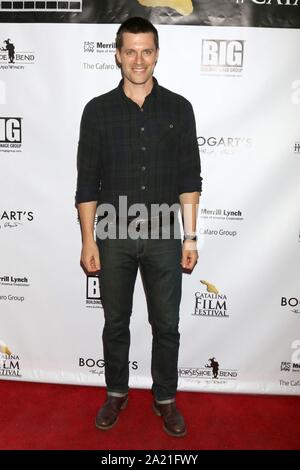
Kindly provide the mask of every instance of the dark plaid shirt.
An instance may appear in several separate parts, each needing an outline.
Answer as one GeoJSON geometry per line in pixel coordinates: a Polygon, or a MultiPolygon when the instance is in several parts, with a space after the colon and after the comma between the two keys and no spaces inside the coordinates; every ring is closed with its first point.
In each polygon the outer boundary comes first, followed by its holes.
{"type": "Polygon", "coordinates": [[[141,108],[124,94],[122,80],[117,88],[88,102],[82,116],[78,149],[78,173],[76,197],[76,203],[95,201],[112,204],[118,209],[119,195],[126,195],[128,207],[135,203],[144,203],[149,211],[152,204],[171,204],[179,202],[179,194],[197,191],[201,192],[200,160],[196,134],[195,121],[191,104],[185,98],[162,87],[154,80],[154,85],[141,108]]]}

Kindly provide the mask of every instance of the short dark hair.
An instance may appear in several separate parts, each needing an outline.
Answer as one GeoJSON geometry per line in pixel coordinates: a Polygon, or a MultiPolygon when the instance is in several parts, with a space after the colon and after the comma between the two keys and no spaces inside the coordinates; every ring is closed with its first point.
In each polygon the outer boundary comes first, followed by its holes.
{"type": "Polygon", "coordinates": [[[154,42],[157,49],[159,48],[159,42],[157,29],[153,25],[150,21],[141,17],[133,17],[124,21],[119,28],[117,32],[116,39],[116,48],[120,50],[123,44],[123,32],[127,32],[135,34],[152,32],[154,36],[154,42]]]}

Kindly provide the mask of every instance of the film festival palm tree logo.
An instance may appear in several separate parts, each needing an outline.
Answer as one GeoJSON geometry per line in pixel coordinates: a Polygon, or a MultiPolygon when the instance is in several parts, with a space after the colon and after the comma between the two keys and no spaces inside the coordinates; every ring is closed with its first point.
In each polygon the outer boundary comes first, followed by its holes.
{"type": "Polygon", "coordinates": [[[3,41],[6,47],[2,47],[1,50],[3,51],[7,51],[9,62],[10,63],[15,63],[15,47],[14,45],[9,38],[3,41]]]}
{"type": "Polygon", "coordinates": [[[10,348],[7,345],[4,341],[0,340],[0,376],[5,377],[21,377],[20,370],[19,356],[11,352],[10,348]]]}
{"type": "Polygon", "coordinates": [[[4,342],[0,340],[0,354],[7,355],[7,356],[11,356],[12,353],[11,352],[9,348],[4,342]]]}

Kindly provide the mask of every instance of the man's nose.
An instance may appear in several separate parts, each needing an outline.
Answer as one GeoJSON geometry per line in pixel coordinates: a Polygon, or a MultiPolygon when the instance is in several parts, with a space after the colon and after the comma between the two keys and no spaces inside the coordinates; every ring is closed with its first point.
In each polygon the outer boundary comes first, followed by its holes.
{"type": "Polygon", "coordinates": [[[137,52],[136,61],[137,64],[142,63],[143,59],[142,52],[138,53],[137,52]]]}

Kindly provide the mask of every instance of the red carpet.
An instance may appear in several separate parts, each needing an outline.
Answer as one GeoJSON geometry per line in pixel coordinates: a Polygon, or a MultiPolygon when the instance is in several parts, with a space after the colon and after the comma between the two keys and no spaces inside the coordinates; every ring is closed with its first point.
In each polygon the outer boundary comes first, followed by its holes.
{"type": "Polygon", "coordinates": [[[105,397],[105,390],[94,387],[45,384],[11,381],[0,381],[1,392],[0,411],[1,420],[0,435],[0,449],[49,449],[130,450],[165,450],[240,449],[251,450],[258,449],[279,450],[300,449],[300,397],[238,395],[179,392],[177,402],[186,419],[188,427],[188,435],[183,438],[174,438],[166,435],[162,428],[161,419],[152,412],[150,391],[131,389],[129,405],[121,414],[119,422],[113,429],[104,432],[96,429],[94,425],[95,414],[105,397]]]}

